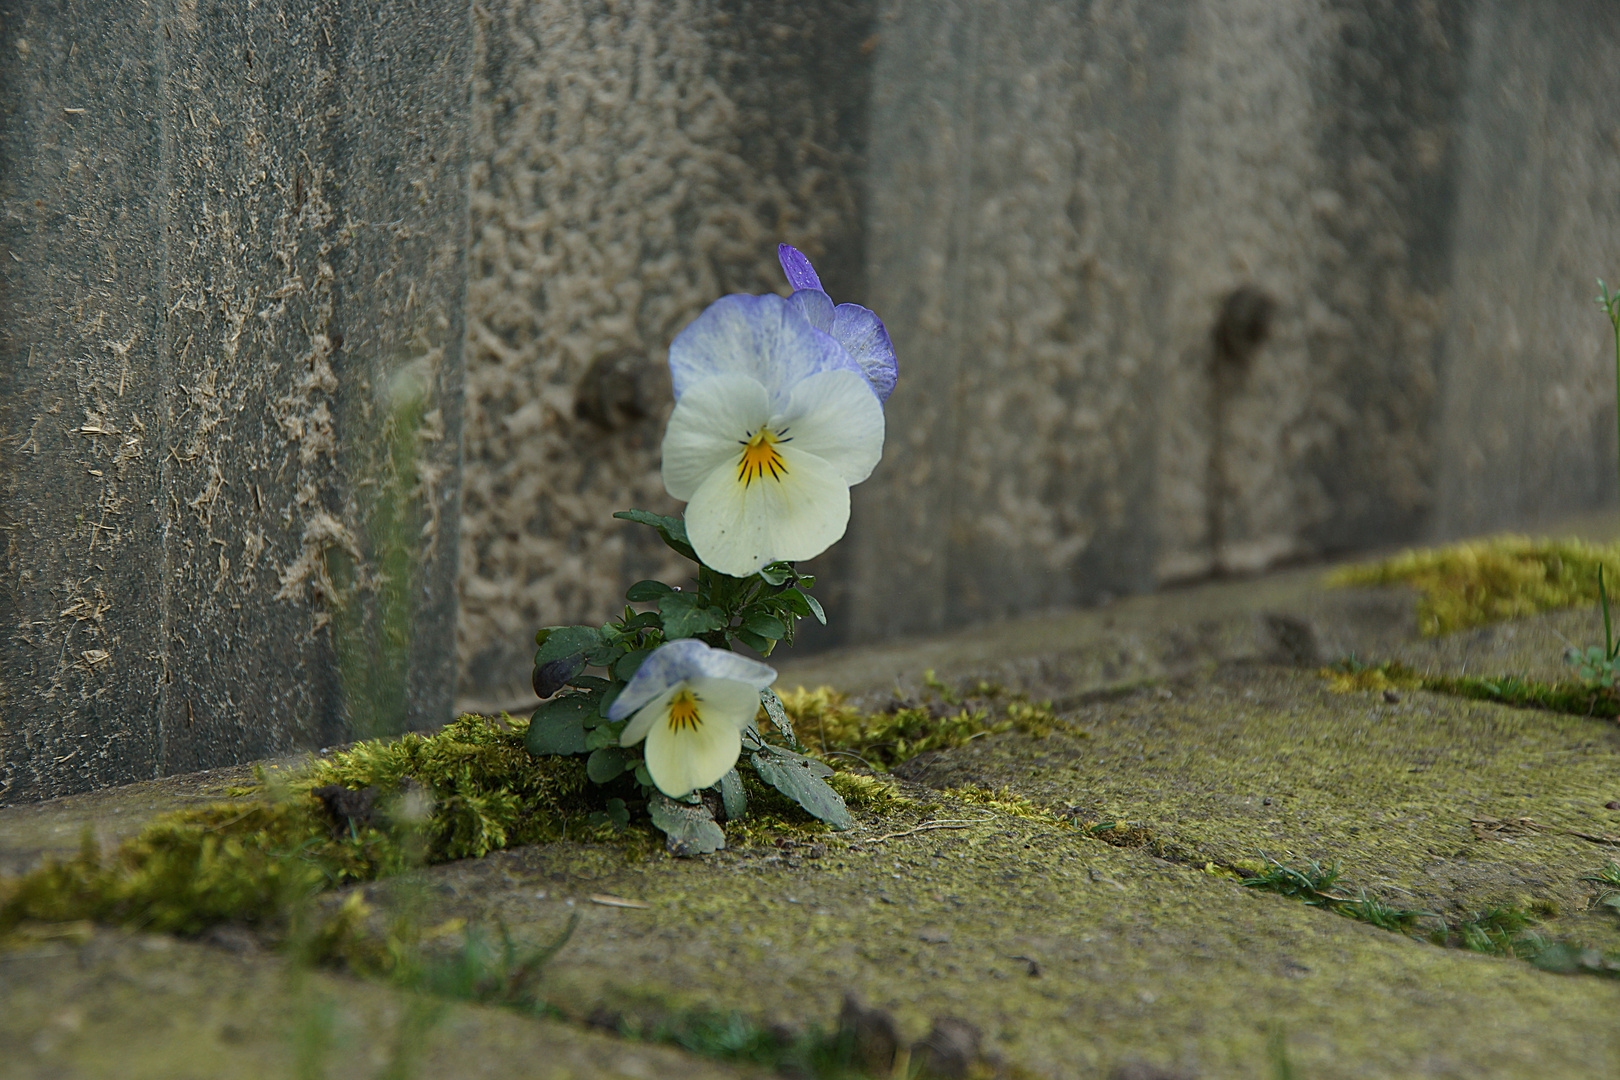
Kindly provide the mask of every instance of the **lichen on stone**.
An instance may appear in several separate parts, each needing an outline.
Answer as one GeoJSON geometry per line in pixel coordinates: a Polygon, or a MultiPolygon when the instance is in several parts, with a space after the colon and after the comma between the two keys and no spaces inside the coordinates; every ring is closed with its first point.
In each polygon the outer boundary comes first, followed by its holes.
{"type": "Polygon", "coordinates": [[[1620,584],[1620,544],[1595,544],[1577,539],[1534,539],[1514,534],[1427,549],[1414,549],[1377,563],[1348,566],[1331,572],[1326,583],[1335,586],[1409,585],[1419,590],[1418,621],[1420,632],[1430,637],[1546,611],[1577,607],[1599,602],[1598,571],[1601,566],[1607,583],[1620,584]]]}

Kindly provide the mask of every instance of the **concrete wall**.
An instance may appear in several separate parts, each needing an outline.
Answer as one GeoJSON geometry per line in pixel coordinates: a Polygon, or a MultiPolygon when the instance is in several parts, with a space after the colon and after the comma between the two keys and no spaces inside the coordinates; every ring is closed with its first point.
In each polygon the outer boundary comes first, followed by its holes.
{"type": "Polygon", "coordinates": [[[452,670],[464,261],[466,129],[470,36],[465,5],[355,2],[220,4],[178,0],[150,5],[16,3],[0,14],[0,520],[6,539],[0,625],[0,803],[214,765],[438,720],[448,712],[452,670]]]}
{"type": "Polygon", "coordinates": [[[1620,11],[1602,0],[1570,0],[1529,6],[1501,0],[1481,6],[1473,25],[1465,113],[1456,138],[1460,163],[1451,280],[1453,300],[1445,330],[1439,442],[1442,462],[1433,530],[1438,536],[1536,525],[1577,510],[1614,501],[1616,486],[1614,357],[1609,325],[1592,303],[1598,277],[1620,282],[1620,29],[1620,11]]]}
{"type": "Polygon", "coordinates": [[[247,10],[171,0],[146,8],[12,4],[0,24],[0,454],[7,569],[0,591],[0,800],[46,794],[441,719],[451,694],[521,702],[535,626],[610,617],[628,581],[679,571],[660,545],[609,515],[626,506],[674,510],[658,480],[658,445],[670,404],[664,360],[670,338],[720,293],[784,288],[772,253],[782,239],[810,252],[835,298],[869,303],[887,319],[902,362],[883,465],[856,493],[850,536],[815,566],[835,628],[805,645],[877,639],[1305,557],[1542,520],[1612,501],[1616,447],[1605,324],[1587,302],[1620,239],[1620,26],[1606,0],[1108,0],[482,0],[474,5],[262,4],[247,10]]]}
{"type": "Polygon", "coordinates": [[[683,566],[646,530],[611,518],[626,507],[674,511],[658,476],[659,446],[671,402],[665,359],[673,335],[720,294],[783,288],[775,244],[786,239],[810,251],[834,295],[863,294],[864,215],[860,184],[873,10],[869,3],[772,0],[497,0],[478,9],[466,400],[466,478],[462,549],[460,649],[463,690],[502,700],[527,692],[536,626],[612,616],[629,582],[683,566]]]}
{"type": "Polygon", "coordinates": [[[1613,500],[1613,426],[1600,319],[1583,305],[1615,239],[1614,58],[1620,27],[1602,0],[1563,0],[1531,9],[1501,0],[1091,0],[884,0],[873,5],[613,5],[554,0],[492,7],[481,66],[461,638],[464,692],[520,697],[533,625],[608,616],[627,581],[672,566],[606,514],[628,504],[665,508],[655,458],[668,398],[656,372],[674,330],[721,290],[780,288],[770,250],[785,238],[820,256],[836,298],[865,301],[887,319],[902,362],[883,465],[856,493],[850,536],[821,561],[834,631],[808,643],[869,640],[1149,588],[1166,581],[1535,520],[1613,500]],[[589,371],[628,371],[636,407],[615,428],[580,416],[589,371]]]}

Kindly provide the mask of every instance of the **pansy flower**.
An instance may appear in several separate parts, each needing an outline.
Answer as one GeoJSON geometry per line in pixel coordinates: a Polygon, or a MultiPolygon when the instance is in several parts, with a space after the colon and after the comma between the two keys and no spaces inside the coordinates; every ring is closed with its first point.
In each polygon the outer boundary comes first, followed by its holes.
{"type": "Polygon", "coordinates": [[[759,692],[775,681],[776,671],[764,664],[689,638],[665,644],[649,654],[607,711],[610,720],[632,718],[619,737],[622,747],[645,741],[644,762],[656,786],[666,795],[676,799],[718,782],[735,764],[741,752],[741,732],[753,722],[760,706],[759,692]]]}
{"type": "Polygon", "coordinates": [[[745,578],[772,562],[812,559],[843,536],[849,517],[849,487],[867,478],[881,456],[885,425],[879,391],[854,355],[830,333],[817,328],[803,312],[816,304],[794,297],[733,295],[720,298],[675,337],[669,352],[676,403],[663,442],[662,477],[669,494],[688,503],[684,518],[689,541],[703,563],[725,574],[745,578]]]}
{"type": "Polygon", "coordinates": [[[813,326],[831,336],[847,350],[861,368],[881,402],[886,402],[897,380],[897,362],[890,338],[881,320],[869,309],[853,303],[833,304],[808,258],[796,248],[784,243],[779,245],[779,261],[789,283],[795,291],[790,299],[813,326]]]}

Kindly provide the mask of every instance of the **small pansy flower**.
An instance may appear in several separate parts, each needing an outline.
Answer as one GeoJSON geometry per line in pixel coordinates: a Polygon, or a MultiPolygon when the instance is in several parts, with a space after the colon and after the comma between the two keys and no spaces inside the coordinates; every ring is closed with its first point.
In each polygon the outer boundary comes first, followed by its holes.
{"type": "Polygon", "coordinates": [[[746,578],[771,562],[812,559],[843,536],[849,517],[849,488],[867,478],[881,456],[885,423],[878,391],[855,357],[829,333],[816,328],[803,313],[804,302],[771,295],[730,295],[715,302],[671,342],[670,361],[676,402],[663,443],[662,477],[669,494],[688,503],[684,516],[688,538],[700,559],[718,572],[746,578]]]}
{"type": "Polygon", "coordinates": [[[666,795],[676,799],[716,783],[734,767],[741,751],[741,732],[752,724],[760,706],[759,692],[776,680],[774,668],[690,638],[663,645],[646,657],[636,673],[609,707],[608,718],[616,721],[631,717],[619,740],[625,747],[645,740],[644,761],[655,785],[666,795]]]}
{"type": "Polygon", "coordinates": [[[779,261],[789,283],[795,291],[790,299],[813,326],[829,334],[845,348],[860,366],[881,402],[886,402],[897,380],[897,362],[891,341],[881,320],[869,309],[853,303],[833,304],[807,257],[791,245],[779,244],[779,261]]]}

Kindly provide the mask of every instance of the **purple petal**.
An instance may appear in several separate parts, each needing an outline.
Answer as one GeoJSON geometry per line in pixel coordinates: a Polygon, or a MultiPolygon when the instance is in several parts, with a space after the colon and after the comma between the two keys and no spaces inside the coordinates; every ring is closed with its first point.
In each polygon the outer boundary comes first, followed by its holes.
{"type": "Polygon", "coordinates": [[[835,311],[833,303],[826,293],[816,289],[799,289],[788,300],[806,319],[813,327],[825,333],[831,333],[835,322],[835,311]]]}
{"type": "Polygon", "coordinates": [[[795,291],[807,289],[825,292],[809,260],[801,251],[783,242],[779,247],[779,260],[789,283],[795,291]]]}
{"type": "Polygon", "coordinates": [[[834,339],[846,349],[859,365],[880,401],[886,402],[897,382],[897,361],[891,341],[881,320],[871,311],[859,305],[847,303],[836,306],[831,334],[834,339]]]}
{"type": "Polygon", "coordinates": [[[850,353],[828,334],[813,327],[794,302],[774,294],[755,296],[733,293],[714,302],[672,340],[669,355],[674,394],[678,401],[688,387],[715,374],[742,374],[763,384],[775,408],[781,406],[797,381],[824,370],[862,370],[850,353]]]}

